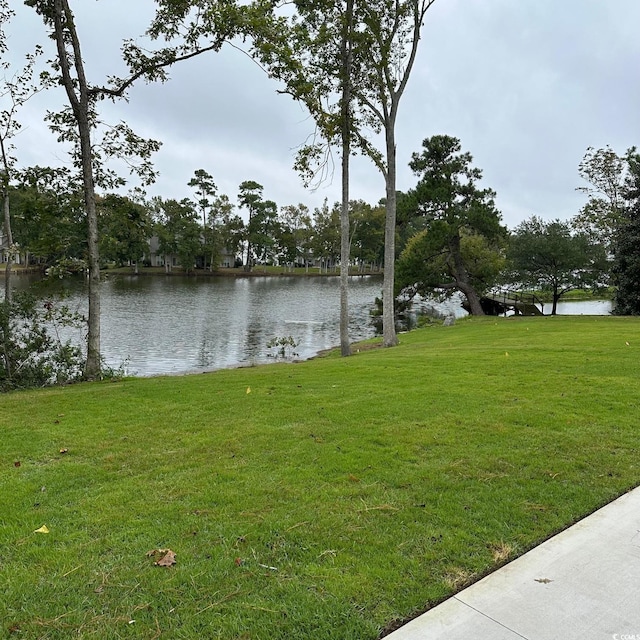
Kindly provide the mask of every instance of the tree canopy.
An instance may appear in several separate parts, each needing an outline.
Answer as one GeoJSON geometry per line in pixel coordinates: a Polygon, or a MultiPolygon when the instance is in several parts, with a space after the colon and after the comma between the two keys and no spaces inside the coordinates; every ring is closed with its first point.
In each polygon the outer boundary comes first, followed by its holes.
{"type": "Polygon", "coordinates": [[[415,188],[409,191],[403,199],[403,207],[406,221],[423,230],[411,238],[400,257],[398,267],[399,288],[412,286],[417,292],[449,295],[459,290],[467,299],[472,315],[482,315],[483,311],[480,300],[482,293],[494,285],[502,264],[502,246],[507,233],[494,203],[495,193],[490,189],[482,189],[477,185],[482,176],[481,170],[472,166],[472,155],[461,151],[461,143],[456,137],[437,135],[422,141],[423,152],[413,154],[410,166],[419,179],[415,188]]]}
{"type": "Polygon", "coordinates": [[[599,287],[605,286],[607,268],[606,251],[602,244],[593,242],[589,234],[574,231],[569,223],[558,220],[546,222],[535,215],[518,225],[510,239],[508,254],[509,268],[509,278],[512,282],[538,290],[551,292],[552,298],[552,315],[556,314],[558,300],[567,292],[576,289],[599,287]]]}
{"type": "Polygon", "coordinates": [[[633,153],[628,155],[629,173],[625,187],[625,198],[628,204],[626,220],[619,228],[614,237],[614,250],[613,281],[615,288],[615,293],[613,305],[613,312],[618,315],[640,315],[640,154],[633,153]]]}

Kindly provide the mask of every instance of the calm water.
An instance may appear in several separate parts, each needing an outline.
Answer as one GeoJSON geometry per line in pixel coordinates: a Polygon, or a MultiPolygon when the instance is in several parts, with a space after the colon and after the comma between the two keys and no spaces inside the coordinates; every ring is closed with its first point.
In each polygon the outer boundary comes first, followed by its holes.
{"type": "MultiPolygon", "coordinates": [[[[300,359],[310,358],[319,351],[339,344],[339,277],[305,278],[288,277],[210,278],[120,276],[107,279],[103,284],[101,303],[101,330],[102,352],[108,366],[117,368],[125,364],[128,374],[142,376],[210,370],[235,366],[273,362],[273,353],[266,345],[271,339],[291,336],[298,344],[295,351],[300,359]]],[[[381,295],[382,277],[358,277],[350,279],[350,338],[355,341],[374,336],[370,315],[376,297],[381,295]]],[[[607,315],[612,307],[609,301],[559,302],[558,314],[607,315]]],[[[86,314],[86,296],[84,280],[66,280],[54,284],[69,295],[66,304],[81,313],[86,314]]],[[[460,317],[466,314],[453,299],[445,307],[460,317]]],[[[20,289],[35,279],[23,276],[14,280],[20,289]]],[[[84,337],[79,333],[71,338],[84,345],[84,337]]]]}
{"type": "MultiPolygon", "coordinates": [[[[107,279],[103,284],[101,298],[101,349],[107,365],[117,368],[125,362],[127,373],[141,376],[218,369],[233,366],[273,362],[273,352],[266,345],[271,339],[292,336],[298,346],[294,349],[300,359],[310,358],[319,351],[339,344],[339,277],[306,278],[292,277],[208,278],[120,276],[107,279]]],[[[369,312],[374,306],[375,297],[381,295],[381,277],[355,277],[350,280],[350,339],[359,340],[375,335],[369,312]]],[[[65,304],[82,313],[86,313],[86,302],[83,282],[63,283],[69,296],[65,304]]]]}

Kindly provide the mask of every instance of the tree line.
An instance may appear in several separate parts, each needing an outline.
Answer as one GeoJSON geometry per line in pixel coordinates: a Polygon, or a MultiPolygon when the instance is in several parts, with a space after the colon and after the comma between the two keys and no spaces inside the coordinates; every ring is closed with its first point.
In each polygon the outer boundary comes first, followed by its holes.
{"type": "MultiPolygon", "coordinates": [[[[312,211],[304,204],[278,206],[273,200],[264,199],[264,187],[253,180],[240,183],[235,203],[227,194],[219,194],[210,174],[200,168],[189,183],[194,190],[193,198],[146,198],[139,192],[127,196],[116,193],[96,194],[100,267],[131,265],[136,270],[139,265],[151,266],[152,239],[155,252],[169,272],[175,261],[187,274],[199,270],[215,271],[223,264],[250,270],[256,265],[279,265],[287,268],[316,266],[325,271],[337,267],[340,257],[340,205],[326,202],[312,211]]],[[[58,275],[75,271],[85,271],[87,262],[86,221],[83,210],[81,189],[74,184],[67,169],[32,167],[20,172],[9,190],[14,245],[24,263],[58,275]]],[[[380,271],[383,257],[384,207],[360,201],[349,201],[352,265],[362,271],[380,271]]]]}

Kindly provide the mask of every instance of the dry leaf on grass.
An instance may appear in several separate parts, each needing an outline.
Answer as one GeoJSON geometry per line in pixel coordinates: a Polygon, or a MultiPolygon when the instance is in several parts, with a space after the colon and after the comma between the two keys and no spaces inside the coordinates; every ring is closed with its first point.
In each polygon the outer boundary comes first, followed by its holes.
{"type": "Polygon", "coordinates": [[[33,532],[37,533],[47,534],[50,532],[46,525],[44,525],[38,529],[33,532]]]}
{"type": "Polygon", "coordinates": [[[169,567],[176,564],[176,554],[170,549],[155,549],[147,552],[146,556],[149,557],[160,558],[153,563],[157,566],[165,567],[169,567]]]}

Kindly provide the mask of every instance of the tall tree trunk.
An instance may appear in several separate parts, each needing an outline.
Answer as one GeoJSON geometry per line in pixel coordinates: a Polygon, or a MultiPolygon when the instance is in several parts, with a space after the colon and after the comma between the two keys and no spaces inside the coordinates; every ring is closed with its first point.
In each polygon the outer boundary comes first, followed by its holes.
{"type": "Polygon", "coordinates": [[[92,158],[89,90],[84,69],[79,41],[72,13],[67,0],[55,0],[54,31],[63,85],[67,94],[78,128],[82,173],[84,201],[87,227],[89,282],[87,354],[83,376],[90,381],[100,376],[100,279],[97,218],[92,158]],[[69,54],[66,47],[68,42],[72,45],[73,55],[69,54]],[[76,78],[72,77],[70,67],[72,63],[75,69],[76,78]]]}
{"type": "Polygon", "coordinates": [[[558,285],[554,282],[553,293],[552,310],[551,315],[553,316],[557,315],[557,306],[560,296],[558,292],[558,285]]]}
{"type": "Polygon", "coordinates": [[[341,251],[340,274],[340,335],[341,355],[345,357],[351,355],[349,335],[348,278],[349,274],[350,252],[349,193],[349,171],[351,140],[350,104],[351,100],[351,35],[353,16],[353,0],[347,0],[345,21],[343,33],[341,58],[343,79],[342,80],[341,130],[342,144],[342,195],[341,218],[341,251]]]}
{"type": "Polygon", "coordinates": [[[395,314],[394,310],[395,296],[394,288],[395,256],[396,210],[396,149],[393,123],[386,126],[386,154],[387,158],[386,185],[386,205],[384,261],[383,298],[383,346],[388,347],[398,345],[398,340],[395,327],[395,314]]]}
{"type": "Polygon", "coordinates": [[[3,195],[4,228],[7,247],[7,260],[5,264],[5,300],[10,303],[12,299],[12,291],[11,280],[13,260],[13,242],[10,217],[10,207],[8,190],[5,188],[3,195]]]}

